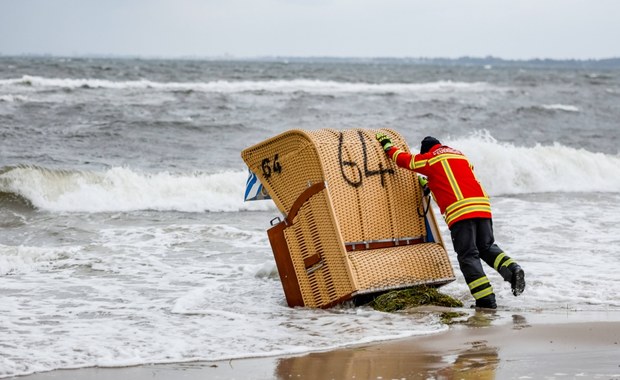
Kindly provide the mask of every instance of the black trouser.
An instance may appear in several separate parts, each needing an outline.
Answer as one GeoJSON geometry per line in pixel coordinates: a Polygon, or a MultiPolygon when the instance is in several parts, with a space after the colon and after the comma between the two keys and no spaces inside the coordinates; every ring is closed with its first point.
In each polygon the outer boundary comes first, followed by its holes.
{"type": "Polygon", "coordinates": [[[506,268],[515,262],[503,252],[495,243],[493,234],[492,219],[482,218],[474,218],[460,221],[453,224],[450,228],[451,236],[454,248],[457,254],[459,265],[462,272],[473,296],[475,300],[494,301],[495,297],[492,287],[484,272],[480,259],[484,260],[487,264],[499,272],[506,281],[510,281],[510,271],[506,268]]]}

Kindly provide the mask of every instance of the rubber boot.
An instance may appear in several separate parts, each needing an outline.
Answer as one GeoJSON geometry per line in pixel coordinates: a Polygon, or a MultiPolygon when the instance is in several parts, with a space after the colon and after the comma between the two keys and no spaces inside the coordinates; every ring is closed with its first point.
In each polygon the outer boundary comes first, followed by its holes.
{"type": "Polygon", "coordinates": [[[512,292],[514,296],[520,295],[524,290],[526,285],[525,280],[525,274],[522,268],[517,264],[511,264],[509,267],[511,274],[510,280],[512,292]]]}
{"type": "Polygon", "coordinates": [[[475,307],[477,308],[494,309],[498,308],[495,300],[495,296],[496,295],[492,294],[490,295],[476,300],[475,307]]]}
{"type": "Polygon", "coordinates": [[[501,268],[499,272],[505,281],[510,282],[513,295],[518,296],[524,291],[525,287],[525,275],[523,270],[517,263],[513,263],[506,267],[501,268]]]}

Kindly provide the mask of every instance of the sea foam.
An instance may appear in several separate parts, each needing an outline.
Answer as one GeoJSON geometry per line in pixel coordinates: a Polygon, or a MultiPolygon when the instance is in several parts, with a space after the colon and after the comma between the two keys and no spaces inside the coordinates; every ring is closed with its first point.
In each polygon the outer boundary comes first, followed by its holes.
{"type": "MultiPolygon", "coordinates": [[[[247,170],[242,170],[208,174],[199,172],[187,173],[172,173],[168,172],[146,173],[130,168],[118,167],[103,171],[79,171],[55,170],[32,166],[19,166],[4,170],[0,176],[0,192],[19,194],[37,208],[57,212],[105,212],[147,210],[194,212],[231,212],[276,209],[272,201],[243,202],[247,170]]],[[[560,192],[620,192],[620,156],[596,153],[555,144],[546,146],[522,147],[497,141],[489,135],[483,133],[477,135],[445,142],[465,152],[474,165],[476,175],[491,196],[533,193],[560,192]]]]}
{"type": "Polygon", "coordinates": [[[579,108],[575,106],[571,105],[555,104],[550,104],[548,105],[543,105],[542,108],[548,110],[553,110],[569,112],[579,112],[579,108]]]}
{"type": "Polygon", "coordinates": [[[24,102],[28,100],[28,97],[21,95],[13,95],[10,94],[6,95],[0,95],[0,102],[14,103],[15,102],[24,102]]]}
{"type": "Polygon", "coordinates": [[[148,210],[195,212],[230,212],[248,210],[265,210],[270,208],[271,202],[243,202],[243,194],[247,171],[224,172],[212,174],[200,173],[185,173],[177,174],[168,172],[146,173],[119,166],[102,172],[57,170],[33,166],[20,166],[4,171],[0,176],[0,192],[17,194],[26,199],[39,209],[58,212],[102,212],[148,210]]]}
{"type": "Polygon", "coordinates": [[[55,248],[22,246],[9,246],[0,244],[0,277],[8,274],[23,273],[53,266],[53,263],[73,256],[80,248],[78,247],[59,247],[55,248]]]}
{"type": "Polygon", "coordinates": [[[114,89],[118,90],[131,89],[154,89],[160,91],[194,91],[228,93],[262,91],[281,93],[291,93],[300,91],[311,93],[394,93],[427,92],[483,92],[499,88],[484,82],[457,82],[448,80],[420,83],[359,83],[304,79],[282,80],[234,81],[220,80],[204,82],[158,82],[144,79],[131,81],[114,81],[91,78],[78,79],[60,78],[49,78],[28,75],[18,78],[0,80],[0,86],[20,86],[47,87],[69,89],[87,88],[92,89],[114,89]]]}
{"type": "Polygon", "coordinates": [[[445,143],[458,149],[468,156],[475,168],[475,173],[490,195],[503,195],[554,192],[620,192],[620,156],[592,152],[582,149],[576,149],[556,143],[549,145],[537,145],[533,147],[524,147],[497,141],[488,132],[482,131],[463,138],[456,138],[445,143]]]}

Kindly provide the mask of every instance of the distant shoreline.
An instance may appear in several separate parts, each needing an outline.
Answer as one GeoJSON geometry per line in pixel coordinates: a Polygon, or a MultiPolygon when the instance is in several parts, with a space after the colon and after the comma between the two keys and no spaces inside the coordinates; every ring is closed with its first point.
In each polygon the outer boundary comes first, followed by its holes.
{"type": "Polygon", "coordinates": [[[69,55],[41,54],[29,54],[5,55],[0,52],[0,59],[63,59],[122,60],[174,61],[204,61],[267,62],[294,63],[312,63],[389,64],[424,65],[457,66],[524,67],[587,68],[620,68],[620,57],[614,57],[598,59],[557,59],[545,58],[523,59],[505,59],[491,56],[483,57],[471,57],[447,58],[437,57],[433,58],[423,57],[343,57],[321,56],[266,56],[246,57],[224,56],[180,56],[176,57],[91,54],[69,55]]]}

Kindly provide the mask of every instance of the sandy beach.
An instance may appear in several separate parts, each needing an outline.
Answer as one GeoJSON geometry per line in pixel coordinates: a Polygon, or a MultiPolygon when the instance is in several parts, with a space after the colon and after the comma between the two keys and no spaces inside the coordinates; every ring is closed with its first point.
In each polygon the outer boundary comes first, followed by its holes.
{"type": "MultiPolygon", "coordinates": [[[[65,380],[152,379],[374,379],[620,379],[620,313],[616,311],[586,312],[567,311],[563,313],[497,311],[489,312],[462,310],[463,316],[454,319],[452,324],[442,333],[296,356],[240,359],[227,361],[148,365],[120,368],[90,368],[71,370],[61,370],[18,377],[24,380],[40,380],[61,379],[65,380]]],[[[425,309],[414,311],[425,313],[442,311],[425,309]]]]}

